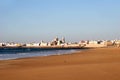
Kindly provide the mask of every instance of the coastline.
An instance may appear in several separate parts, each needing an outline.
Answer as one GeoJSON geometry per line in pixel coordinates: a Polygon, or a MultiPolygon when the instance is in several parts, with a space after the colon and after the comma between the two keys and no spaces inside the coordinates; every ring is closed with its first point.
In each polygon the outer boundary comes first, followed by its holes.
{"type": "Polygon", "coordinates": [[[39,57],[27,58],[10,60],[0,61],[0,79],[3,80],[27,80],[25,79],[32,80],[81,80],[79,79],[86,80],[119,80],[120,78],[120,52],[120,48],[93,48],[95,49],[91,49],[80,52],[74,52],[73,54],[55,55],[43,57],[39,57]]]}
{"type": "Polygon", "coordinates": [[[43,49],[39,48],[18,48],[14,47],[16,48],[4,48],[0,49],[0,60],[6,60],[15,59],[22,58],[33,57],[42,56],[40,57],[45,56],[59,55],[66,54],[71,54],[72,52],[85,50],[88,48],[79,48],[81,49],[75,48],[41,48],[43,49]]]}
{"type": "Polygon", "coordinates": [[[55,45],[57,46],[0,46],[0,48],[35,48],[48,49],[77,49],[84,48],[86,47],[78,46],[59,46],[55,45]]]}

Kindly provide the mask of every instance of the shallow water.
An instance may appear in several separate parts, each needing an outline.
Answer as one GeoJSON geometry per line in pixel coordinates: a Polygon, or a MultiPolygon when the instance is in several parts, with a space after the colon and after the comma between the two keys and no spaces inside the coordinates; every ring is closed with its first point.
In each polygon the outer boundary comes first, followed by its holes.
{"type": "Polygon", "coordinates": [[[80,50],[81,49],[42,49],[38,48],[40,49],[34,48],[4,48],[0,49],[0,60],[7,60],[11,59],[24,58],[28,57],[43,56],[57,55],[66,54],[70,54],[75,51],[80,50]]]}

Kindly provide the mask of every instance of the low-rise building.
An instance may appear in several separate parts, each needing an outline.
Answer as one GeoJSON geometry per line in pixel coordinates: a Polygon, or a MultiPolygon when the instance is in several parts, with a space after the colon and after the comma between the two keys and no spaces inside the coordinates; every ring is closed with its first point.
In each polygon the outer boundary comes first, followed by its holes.
{"type": "Polygon", "coordinates": [[[116,40],[115,43],[116,46],[119,47],[120,47],[120,40],[116,40]]]}
{"type": "Polygon", "coordinates": [[[40,46],[48,46],[48,43],[47,43],[43,41],[41,41],[40,44],[40,46]]]}
{"type": "Polygon", "coordinates": [[[25,45],[28,47],[39,47],[40,45],[40,43],[29,43],[25,45]]]}
{"type": "Polygon", "coordinates": [[[107,45],[106,46],[106,41],[89,41],[89,44],[86,44],[85,48],[86,47],[106,47],[107,45]]]}
{"type": "Polygon", "coordinates": [[[0,46],[2,46],[2,43],[0,43],[0,46]]]}
{"type": "Polygon", "coordinates": [[[78,43],[69,43],[64,46],[68,47],[78,47],[82,46],[78,43]]]}
{"type": "Polygon", "coordinates": [[[84,45],[89,44],[89,41],[85,41],[83,40],[79,42],[79,44],[84,45]]]}
{"type": "Polygon", "coordinates": [[[98,44],[98,41],[89,41],[89,44],[98,44]]]}
{"type": "Polygon", "coordinates": [[[108,46],[113,46],[113,42],[109,40],[110,41],[105,41],[105,45],[108,46]]]}
{"type": "Polygon", "coordinates": [[[6,43],[5,46],[10,47],[17,47],[19,45],[15,43],[6,43]]]}

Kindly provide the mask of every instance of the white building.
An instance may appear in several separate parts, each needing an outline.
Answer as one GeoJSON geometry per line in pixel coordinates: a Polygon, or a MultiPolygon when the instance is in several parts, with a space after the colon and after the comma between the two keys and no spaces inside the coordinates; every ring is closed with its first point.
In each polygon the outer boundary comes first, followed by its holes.
{"type": "Polygon", "coordinates": [[[48,43],[47,43],[43,41],[41,41],[40,44],[40,46],[48,46],[48,43]]]}
{"type": "Polygon", "coordinates": [[[2,46],[2,43],[0,43],[0,46],[2,46]]]}
{"type": "Polygon", "coordinates": [[[14,43],[6,43],[5,45],[8,47],[15,47],[19,45],[15,43],[14,43]]]}
{"type": "Polygon", "coordinates": [[[28,47],[39,47],[40,45],[40,43],[29,43],[25,45],[28,47]]]}
{"type": "Polygon", "coordinates": [[[120,44],[120,40],[118,40],[114,42],[117,44],[120,44]]]}
{"type": "Polygon", "coordinates": [[[98,41],[89,41],[89,44],[98,44],[98,41]]]}
{"type": "Polygon", "coordinates": [[[41,45],[39,44],[41,43],[33,43],[33,46],[37,46],[36,47],[41,45]]]}
{"type": "Polygon", "coordinates": [[[89,41],[89,44],[86,44],[85,48],[86,47],[106,47],[107,45],[106,46],[106,41],[89,41]]]}
{"type": "Polygon", "coordinates": [[[89,41],[83,41],[83,40],[78,43],[84,45],[89,43],[89,41]]]}

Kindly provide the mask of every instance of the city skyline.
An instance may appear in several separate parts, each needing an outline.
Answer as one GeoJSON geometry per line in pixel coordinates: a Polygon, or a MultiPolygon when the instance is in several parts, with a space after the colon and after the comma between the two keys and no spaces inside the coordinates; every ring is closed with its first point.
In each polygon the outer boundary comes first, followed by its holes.
{"type": "Polygon", "coordinates": [[[61,37],[65,37],[67,41],[71,41],[71,42],[75,41],[86,40],[103,40],[120,39],[120,32],[119,34],[120,24],[119,20],[120,18],[120,1],[118,0],[103,0],[99,1],[93,0],[59,0],[61,1],[55,0],[43,0],[45,1],[39,0],[19,0],[21,1],[15,0],[2,0],[4,1],[0,1],[0,42],[37,42],[43,40],[47,42],[52,40],[53,38],[57,36],[61,38],[61,37]]]}

